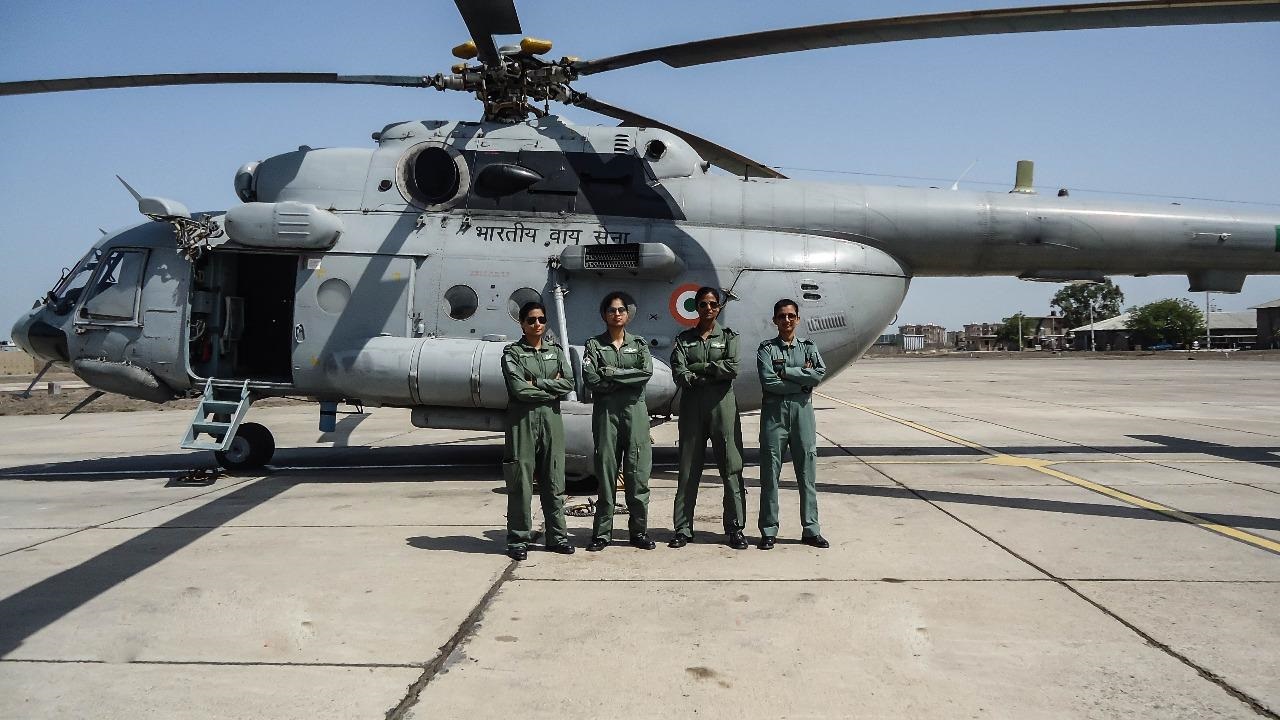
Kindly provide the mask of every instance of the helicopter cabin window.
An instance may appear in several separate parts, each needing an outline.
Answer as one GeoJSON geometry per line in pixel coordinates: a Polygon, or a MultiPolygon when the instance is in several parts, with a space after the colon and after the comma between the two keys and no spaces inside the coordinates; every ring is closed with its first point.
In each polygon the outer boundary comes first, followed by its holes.
{"type": "Polygon", "coordinates": [[[478,310],[478,297],[476,292],[470,287],[463,285],[458,285],[450,288],[445,292],[444,298],[448,306],[448,312],[450,317],[456,320],[464,320],[471,317],[478,310]]]}
{"type": "Polygon", "coordinates": [[[69,271],[65,272],[62,278],[48,296],[52,303],[53,312],[58,315],[65,315],[74,307],[97,268],[103,252],[99,248],[94,248],[69,271]]]}
{"type": "Polygon", "coordinates": [[[79,314],[83,320],[116,323],[135,321],[137,315],[137,305],[146,262],[146,250],[112,250],[100,265],[100,269],[91,284],[79,314]]]}
{"type": "Polygon", "coordinates": [[[527,302],[542,302],[542,296],[538,291],[527,287],[515,290],[511,295],[509,299],[508,306],[509,314],[513,320],[519,320],[519,311],[527,302]]]}

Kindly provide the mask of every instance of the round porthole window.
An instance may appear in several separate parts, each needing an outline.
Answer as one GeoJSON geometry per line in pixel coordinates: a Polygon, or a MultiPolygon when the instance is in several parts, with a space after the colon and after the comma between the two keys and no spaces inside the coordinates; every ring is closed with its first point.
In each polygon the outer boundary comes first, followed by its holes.
{"type": "Polygon", "coordinates": [[[330,278],[322,283],[318,289],[317,294],[318,302],[322,309],[331,314],[337,315],[341,314],[347,305],[351,295],[351,288],[344,280],[337,278],[330,278]]]}
{"type": "Polygon", "coordinates": [[[478,295],[472,288],[464,285],[458,285],[450,288],[445,292],[444,297],[450,317],[456,320],[464,320],[471,317],[478,310],[478,295]]]}
{"type": "Polygon", "coordinates": [[[539,292],[531,288],[519,288],[510,296],[508,305],[509,313],[513,320],[518,320],[520,308],[529,302],[541,302],[542,298],[539,292]]]}

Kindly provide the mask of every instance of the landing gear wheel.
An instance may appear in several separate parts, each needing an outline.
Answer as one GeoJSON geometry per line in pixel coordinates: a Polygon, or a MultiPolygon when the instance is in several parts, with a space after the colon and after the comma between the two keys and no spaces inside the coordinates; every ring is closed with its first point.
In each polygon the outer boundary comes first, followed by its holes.
{"type": "Polygon", "coordinates": [[[594,495],[598,493],[598,481],[594,475],[586,475],[582,476],[566,476],[566,494],[571,495],[594,495]]]}
{"type": "Polygon", "coordinates": [[[269,462],[274,454],[275,444],[272,434],[265,426],[255,423],[245,423],[240,426],[227,452],[215,451],[215,457],[220,465],[229,470],[236,470],[261,468],[269,462]]]}

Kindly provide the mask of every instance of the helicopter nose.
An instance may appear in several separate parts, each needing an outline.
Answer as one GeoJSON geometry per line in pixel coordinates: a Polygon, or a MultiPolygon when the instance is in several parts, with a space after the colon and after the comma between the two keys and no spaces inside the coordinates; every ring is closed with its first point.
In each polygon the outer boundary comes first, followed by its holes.
{"type": "Polygon", "coordinates": [[[69,356],[67,334],[61,329],[47,321],[44,306],[34,308],[16,322],[12,330],[11,339],[28,354],[45,361],[68,362],[69,356]]]}

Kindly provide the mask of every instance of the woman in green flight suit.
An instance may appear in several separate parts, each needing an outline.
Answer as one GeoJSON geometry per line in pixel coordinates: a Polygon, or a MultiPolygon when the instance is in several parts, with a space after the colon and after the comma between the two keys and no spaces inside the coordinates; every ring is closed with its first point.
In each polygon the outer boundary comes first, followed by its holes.
{"type": "Polygon", "coordinates": [[[681,389],[678,424],[680,453],[678,485],[674,505],[675,534],[668,546],[682,548],[693,536],[693,519],[698,487],[701,478],[707,440],[711,440],[724,487],[723,525],[730,547],[745,550],[748,546],[743,531],[745,524],[745,493],[742,477],[743,470],[741,428],[732,382],[737,377],[739,365],[739,341],[737,333],[716,323],[721,307],[719,291],[709,286],[697,289],[694,299],[699,317],[698,324],[677,336],[671,358],[672,375],[681,389]]]}
{"type": "Polygon", "coordinates": [[[564,515],[564,434],[559,402],[573,390],[572,371],[560,346],[544,337],[547,327],[546,308],[539,302],[530,302],[522,306],[519,314],[523,335],[522,339],[505,347],[502,360],[502,369],[508,393],[503,471],[508,493],[507,526],[507,553],[514,560],[527,559],[527,545],[532,539],[531,495],[534,478],[538,480],[545,523],[547,550],[570,555],[575,551],[569,541],[564,515]]]}
{"type": "Polygon", "coordinates": [[[584,383],[594,393],[593,408],[594,469],[599,482],[599,499],[597,504],[592,539],[586,550],[601,551],[611,542],[617,477],[621,468],[628,511],[628,522],[631,545],[651,551],[656,545],[647,535],[648,485],[652,462],[649,419],[644,390],[653,373],[652,358],[645,338],[625,332],[635,301],[626,293],[612,292],[600,303],[600,312],[607,331],[586,341],[583,362],[584,383]]]}

